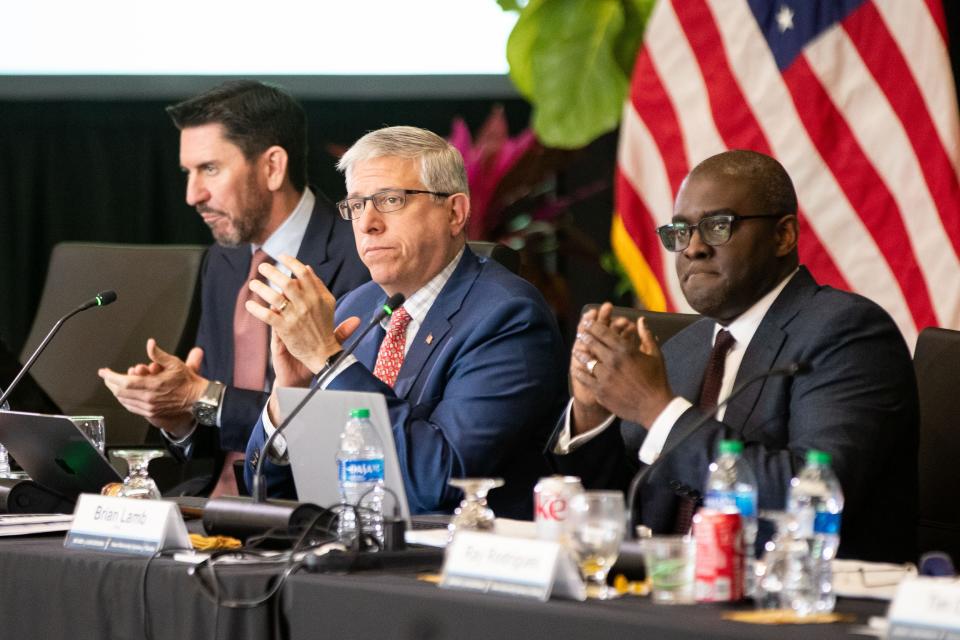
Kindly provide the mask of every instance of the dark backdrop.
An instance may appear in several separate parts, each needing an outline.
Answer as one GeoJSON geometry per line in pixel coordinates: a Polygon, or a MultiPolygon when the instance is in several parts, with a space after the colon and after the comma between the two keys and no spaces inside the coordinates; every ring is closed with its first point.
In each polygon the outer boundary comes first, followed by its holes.
{"type": "MultiPolygon", "coordinates": [[[[170,100],[0,100],[0,337],[17,353],[26,337],[41,293],[51,247],[62,240],[142,243],[210,243],[209,231],[183,200],[184,183],[178,167],[178,134],[167,119],[162,107],[184,96],[172,96],[170,100]]],[[[348,145],[365,132],[385,125],[406,124],[422,126],[446,136],[453,118],[461,115],[475,131],[496,103],[504,104],[512,133],[521,130],[529,120],[529,107],[521,100],[477,99],[302,99],[310,121],[310,179],[335,200],[343,195],[342,177],[333,170],[334,157],[327,151],[328,145],[348,145]]],[[[573,206],[570,219],[578,232],[576,242],[563,244],[556,267],[569,290],[561,321],[568,339],[581,304],[612,298],[615,280],[600,269],[596,255],[609,249],[608,235],[612,204],[609,188],[573,206]]],[[[558,179],[558,191],[568,193],[599,180],[611,184],[617,139],[613,134],[603,137],[575,157],[558,179]]],[[[944,2],[954,77],[960,77],[960,49],[956,45],[960,23],[960,2],[944,2]]],[[[63,301],[65,311],[94,293],[77,292],[76,299],[63,301]]]]}
{"type": "MultiPolygon", "coordinates": [[[[61,241],[92,241],[138,243],[210,243],[210,232],[184,200],[184,180],[178,166],[178,134],[162,109],[173,101],[0,101],[0,275],[0,337],[17,353],[26,338],[42,289],[51,246],[61,241]]],[[[343,177],[333,169],[335,158],[328,149],[332,145],[348,146],[367,130],[395,124],[418,125],[447,136],[453,118],[461,115],[475,132],[495,104],[503,104],[513,133],[523,129],[529,118],[529,107],[520,100],[474,99],[388,100],[302,100],[309,119],[309,179],[334,200],[344,195],[343,177]]],[[[582,182],[601,178],[610,183],[615,140],[610,136],[577,156],[558,184],[561,190],[572,189],[582,182]]],[[[611,206],[609,188],[574,207],[577,227],[585,230],[598,246],[606,245],[611,206]]],[[[592,283],[591,297],[612,288],[612,281],[594,264],[577,265],[575,281],[592,283]]],[[[63,303],[65,312],[94,293],[83,291],[63,303]]],[[[562,260],[561,271],[571,270],[562,260]]]]}

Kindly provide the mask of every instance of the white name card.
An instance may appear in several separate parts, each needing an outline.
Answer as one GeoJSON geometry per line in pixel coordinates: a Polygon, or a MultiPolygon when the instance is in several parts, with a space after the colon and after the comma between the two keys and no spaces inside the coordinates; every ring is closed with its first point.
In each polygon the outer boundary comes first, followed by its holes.
{"type": "Polygon", "coordinates": [[[82,494],[76,506],[73,523],[65,539],[64,547],[141,555],[152,555],[158,551],[177,548],[186,549],[191,547],[186,527],[176,504],[168,501],[113,497],[90,494],[82,494]]]}
{"type": "Polygon", "coordinates": [[[899,640],[903,639],[960,640],[960,582],[952,578],[912,577],[901,582],[888,613],[889,625],[887,638],[899,640]]]}
{"type": "Polygon", "coordinates": [[[487,533],[464,531],[458,533],[448,547],[440,583],[440,587],[464,589],[529,597],[545,601],[552,595],[581,601],[586,599],[585,587],[578,571],[565,549],[558,542],[504,536],[487,533]]]}

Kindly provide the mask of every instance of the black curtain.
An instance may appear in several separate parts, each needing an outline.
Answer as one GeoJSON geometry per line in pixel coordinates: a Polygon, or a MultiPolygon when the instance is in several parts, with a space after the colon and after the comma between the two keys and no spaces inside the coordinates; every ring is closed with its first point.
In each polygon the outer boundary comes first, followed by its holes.
{"type": "MultiPolygon", "coordinates": [[[[47,262],[53,245],[61,241],[92,241],[133,243],[210,243],[210,234],[196,213],[184,203],[184,182],[178,163],[179,135],[162,109],[170,102],[132,101],[0,102],[0,339],[17,353],[26,337],[42,290],[47,262]]],[[[346,147],[367,131],[384,126],[401,124],[418,125],[447,136],[453,117],[462,116],[474,131],[485,119],[496,101],[504,105],[512,131],[520,131],[529,120],[529,107],[520,100],[471,100],[303,101],[309,123],[309,179],[334,200],[344,195],[343,177],[335,171],[331,145],[346,147]]],[[[65,311],[96,293],[78,290],[75,300],[63,300],[65,311]]]]}

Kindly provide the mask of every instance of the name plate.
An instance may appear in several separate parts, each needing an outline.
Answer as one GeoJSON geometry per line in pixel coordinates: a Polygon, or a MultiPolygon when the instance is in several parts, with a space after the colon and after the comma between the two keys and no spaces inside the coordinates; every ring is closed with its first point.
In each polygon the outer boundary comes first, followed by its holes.
{"type": "Polygon", "coordinates": [[[545,602],[551,595],[583,601],[587,598],[585,587],[578,571],[565,549],[558,542],[504,536],[487,533],[464,531],[458,533],[448,547],[441,577],[440,587],[464,589],[534,598],[545,602]]]}
{"type": "Polygon", "coordinates": [[[82,494],[76,506],[72,525],[65,539],[64,546],[68,548],[83,549],[141,555],[152,555],[158,551],[169,549],[189,549],[191,545],[185,525],[178,508],[173,502],[104,496],[92,494],[82,494]]]}
{"type": "Polygon", "coordinates": [[[916,577],[905,579],[899,586],[888,613],[889,625],[887,639],[915,639],[960,640],[960,582],[952,578],[916,577]]]}

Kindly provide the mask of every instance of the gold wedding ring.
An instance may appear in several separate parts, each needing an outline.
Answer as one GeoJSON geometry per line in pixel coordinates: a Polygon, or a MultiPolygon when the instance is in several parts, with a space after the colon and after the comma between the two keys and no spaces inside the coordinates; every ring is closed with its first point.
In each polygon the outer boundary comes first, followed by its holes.
{"type": "Polygon", "coordinates": [[[278,313],[282,313],[288,305],[290,300],[284,297],[283,302],[277,307],[277,311],[278,313]]]}
{"type": "Polygon", "coordinates": [[[591,359],[590,361],[586,363],[586,367],[590,375],[593,375],[595,367],[596,367],[598,363],[598,359],[591,359]]]}

